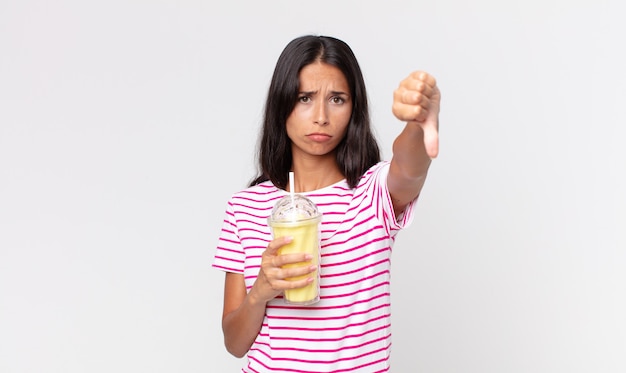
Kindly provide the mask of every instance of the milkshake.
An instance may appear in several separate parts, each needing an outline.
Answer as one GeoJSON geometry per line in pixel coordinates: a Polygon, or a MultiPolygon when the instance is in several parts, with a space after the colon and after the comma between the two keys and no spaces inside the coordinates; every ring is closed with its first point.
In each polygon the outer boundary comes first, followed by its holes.
{"type": "Polygon", "coordinates": [[[308,305],[319,301],[319,291],[320,229],[321,215],[314,203],[302,195],[296,194],[286,196],[277,202],[268,221],[274,238],[285,236],[293,237],[292,242],[281,247],[278,252],[279,255],[298,253],[309,253],[313,258],[308,262],[294,263],[283,266],[283,268],[289,268],[314,265],[319,268],[314,273],[287,279],[288,280],[299,280],[314,275],[314,281],[303,287],[294,289],[288,289],[284,291],[284,300],[290,304],[308,305]]]}

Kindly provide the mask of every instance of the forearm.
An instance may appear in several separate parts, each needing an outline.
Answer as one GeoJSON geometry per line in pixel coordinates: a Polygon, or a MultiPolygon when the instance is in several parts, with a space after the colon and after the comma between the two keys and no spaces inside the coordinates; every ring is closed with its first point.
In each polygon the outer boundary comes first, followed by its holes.
{"type": "Polygon", "coordinates": [[[399,215],[409,203],[418,196],[425,182],[428,170],[431,163],[431,159],[426,152],[423,139],[423,130],[416,122],[408,122],[402,132],[395,140],[393,146],[393,154],[388,177],[388,186],[396,214],[399,215]]]}
{"type": "Polygon", "coordinates": [[[393,143],[393,151],[392,166],[396,175],[403,184],[419,184],[421,180],[424,180],[426,176],[432,159],[428,156],[424,143],[424,132],[421,126],[415,122],[407,122],[403,130],[393,143]]]}
{"type": "Polygon", "coordinates": [[[261,328],[264,319],[266,303],[255,300],[254,295],[248,294],[238,308],[225,315],[222,321],[222,327],[226,349],[233,355],[237,357],[242,357],[246,354],[256,338],[261,328]]]}

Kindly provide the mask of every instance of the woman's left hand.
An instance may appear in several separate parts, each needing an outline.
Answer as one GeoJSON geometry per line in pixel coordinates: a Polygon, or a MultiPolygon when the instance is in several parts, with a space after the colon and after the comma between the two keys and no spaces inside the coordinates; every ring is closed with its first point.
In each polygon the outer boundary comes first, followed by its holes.
{"type": "Polygon", "coordinates": [[[426,152],[430,158],[436,158],[439,150],[438,117],[439,115],[441,95],[434,77],[423,71],[415,71],[402,81],[399,86],[394,92],[394,99],[392,109],[393,114],[400,120],[415,123],[422,128],[424,135],[424,144],[426,152]]]}

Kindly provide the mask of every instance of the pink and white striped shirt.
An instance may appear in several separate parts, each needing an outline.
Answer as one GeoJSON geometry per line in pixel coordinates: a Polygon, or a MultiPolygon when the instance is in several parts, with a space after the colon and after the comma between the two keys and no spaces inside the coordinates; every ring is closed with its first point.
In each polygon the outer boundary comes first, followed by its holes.
{"type": "MultiPolygon", "coordinates": [[[[248,352],[246,366],[241,369],[246,373],[281,372],[315,373],[322,372],[388,372],[391,341],[390,265],[391,253],[396,234],[413,220],[414,200],[396,221],[386,182],[390,162],[383,161],[370,168],[364,175],[355,189],[350,189],[345,180],[319,190],[303,193],[316,204],[323,215],[321,226],[320,302],[307,306],[286,305],[280,296],[267,304],[265,317],[259,334],[248,352]]],[[[271,239],[267,219],[275,202],[287,193],[269,182],[265,182],[234,194],[228,203],[224,222],[213,263],[214,268],[244,275],[246,287],[250,290],[258,274],[262,254],[271,239]]]]}

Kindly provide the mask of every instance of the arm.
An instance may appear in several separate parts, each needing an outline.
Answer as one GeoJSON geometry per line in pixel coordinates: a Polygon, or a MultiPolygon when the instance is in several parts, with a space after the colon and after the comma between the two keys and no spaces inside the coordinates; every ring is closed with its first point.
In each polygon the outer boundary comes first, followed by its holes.
{"type": "Polygon", "coordinates": [[[296,281],[284,280],[286,278],[299,276],[314,272],[317,268],[313,267],[301,267],[285,269],[280,268],[285,264],[308,261],[312,258],[307,254],[301,254],[277,255],[278,248],[290,242],[291,237],[280,237],[270,242],[262,257],[262,261],[258,276],[251,290],[247,293],[243,275],[235,273],[226,273],[225,281],[222,326],[226,350],[236,357],[243,357],[249,350],[261,329],[265,314],[265,310],[267,303],[281,293],[284,289],[302,287],[314,280],[311,277],[296,281]]]}
{"type": "Polygon", "coordinates": [[[416,71],[403,80],[395,91],[392,111],[397,118],[406,122],[404,129],[393,143],[393,153],[387,182],[395,211],[397,216],[402,213],[408,204],[418,196],[424,184],[431,160],[438,155],[438,120],[440,100],[440,93],[435,80],[432,76],[424,72],[416,71]]]}
{"type": "Polygon", "coordinates": [[[234,273],[226,273],[225,278],[222,324],[225,345],[228,352],[237,357],[242,357],[246,354],[259,332],[262,324],[265,312],[265,303],[257,299],[252,295],[247,294],[243,275],[234,273]]]}

